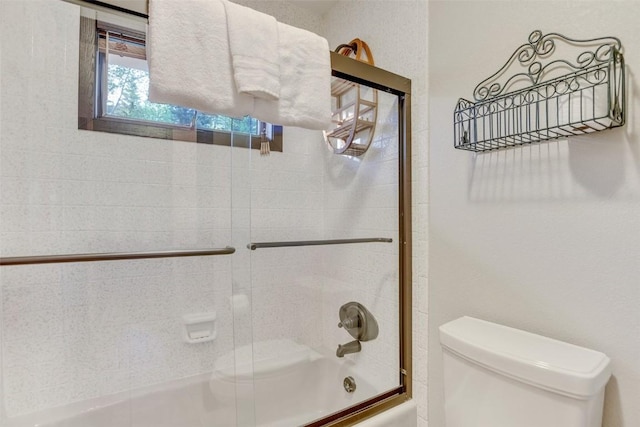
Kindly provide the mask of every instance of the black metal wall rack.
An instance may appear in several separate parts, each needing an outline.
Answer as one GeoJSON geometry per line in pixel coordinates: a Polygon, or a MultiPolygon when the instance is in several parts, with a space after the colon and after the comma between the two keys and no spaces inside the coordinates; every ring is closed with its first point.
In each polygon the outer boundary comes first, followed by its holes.
{"type": "Polygon", "coordinates": [[[531,33],[527,43],[520,46],[497,72],[477,85],[474,91],[475,102],[460,98],[454,112],[454,146],[458,149],[479,152],[512,147],[554,139],[586,134],[622,126],[625,122],[625,68],[621,41],[614,37],[607,37],[583,40],[572,39],[557,33],[543,34],[537,29],[531,33]]]}

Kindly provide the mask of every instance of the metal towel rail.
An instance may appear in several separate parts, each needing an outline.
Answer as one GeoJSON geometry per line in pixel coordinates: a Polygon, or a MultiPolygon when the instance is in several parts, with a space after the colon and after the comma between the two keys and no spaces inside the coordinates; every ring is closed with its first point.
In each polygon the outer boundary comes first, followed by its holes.
{"type": "Polygon", "coordinates": [[[254,242],[247,245],[247,248],[251,250],[262,248],[290,247],[305,246],[332,245],[343,244],[366,243],[392,243],[394,239],[388,238],[358,238],[354,239],[344,239],[322,240],[291,241],[285,242],[264,242],[258,243],[254,242]]]}
{"type": "Polygon", "coordinates": [[[88,262],[102,261],[125,260],[147,259],[162,258],[187,257],[203,256],[226,255],[233,254],[236,248],[230,247],[223,248],[198,249],[194,250],[175,250],[144,252],[124,252],[102,253],[69,254],[57,255],[32,256],[10,257],[0,257],[0,266],[31,265],[38,264],[61,263],[88,262]]]}

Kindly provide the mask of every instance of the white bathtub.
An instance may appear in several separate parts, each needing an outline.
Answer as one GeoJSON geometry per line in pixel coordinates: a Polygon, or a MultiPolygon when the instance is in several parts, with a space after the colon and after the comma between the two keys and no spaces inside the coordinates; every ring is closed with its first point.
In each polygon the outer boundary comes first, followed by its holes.
{"type": "MultiPolygon", "coordinates": [[[[310,349],[303,350],[299,347],[284,357],[263,359],[231,369],[220,368],[214,372],[139,390],[101,398],[11,420],[7,427],[233,427],[237,426],[290,427],[298,426],[352,405],[381,392],[368,383],[364,377],[356,372],[353,362],[322,355],[310,349]],[[343,379],[351,375],[358,385],[353,393],[347,393],[343,386],[343,379]]],[[[415,406],[405,404],[386,414],[364,421],[362,427],[415,427],[415,406]]],[[[238,352],[226,360],[222,359],[223,364],[237,361],[238,352]]]]}

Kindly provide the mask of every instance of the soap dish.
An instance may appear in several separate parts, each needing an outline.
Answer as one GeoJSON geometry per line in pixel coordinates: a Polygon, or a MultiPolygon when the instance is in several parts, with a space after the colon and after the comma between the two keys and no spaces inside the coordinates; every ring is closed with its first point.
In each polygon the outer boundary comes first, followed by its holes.
{"type": "Polygon", "coordinates": [[[217,337],[217,332],[215,322],[217,316],[215,311],[210,312],[187,314],[183,315],[183,321],[184,325],[183,334],[184,341],[188,343],[199,343],[212,341],[217,337]]]}

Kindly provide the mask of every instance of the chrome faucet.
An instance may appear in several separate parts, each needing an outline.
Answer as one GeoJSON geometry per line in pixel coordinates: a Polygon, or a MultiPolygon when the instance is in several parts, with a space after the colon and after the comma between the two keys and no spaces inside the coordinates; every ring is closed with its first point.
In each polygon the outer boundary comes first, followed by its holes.
{"type": "Polygon", "coordinates": [[[343,345],[338,345],[338,347],[336,351],[336,356],[342,358],[346,354],[350,354],[358,352],[362,351],[361,350],[361,345],[359,340],[355,340],[350,342],[343,345]]]}

